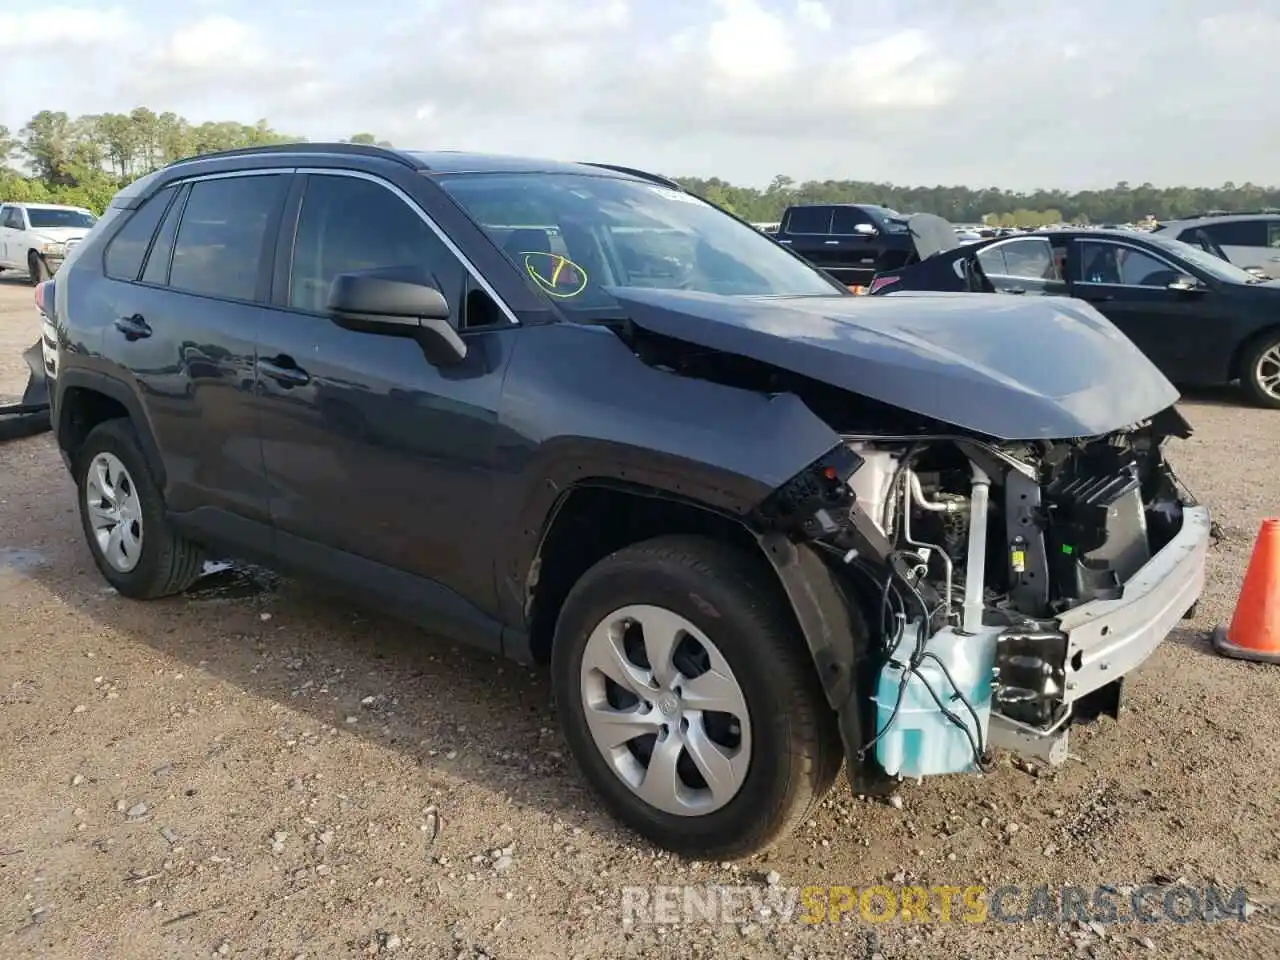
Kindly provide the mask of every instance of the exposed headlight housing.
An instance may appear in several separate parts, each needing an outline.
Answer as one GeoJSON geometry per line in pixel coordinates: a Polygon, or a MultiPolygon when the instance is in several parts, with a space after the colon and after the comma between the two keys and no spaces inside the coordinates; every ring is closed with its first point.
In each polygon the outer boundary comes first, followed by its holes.
{"type": "Polygon", "coordinates": [[[62,242],[47,242],[40,245],[40,252],[43,256],[50,257],[64,257],[66,253],[66,244],[62,242]]]}

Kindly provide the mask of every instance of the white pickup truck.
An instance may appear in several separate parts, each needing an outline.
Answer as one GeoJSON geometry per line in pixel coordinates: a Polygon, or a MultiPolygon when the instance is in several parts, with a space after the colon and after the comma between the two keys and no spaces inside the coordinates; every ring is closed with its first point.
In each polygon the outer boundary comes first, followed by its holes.
{"type": "Polygon", "coordinates": [[[29,273],[32,283],[38,283],[51,277],[62,263],[69,249],[83,238],[97,221],[96,216],[86,208],[53,204],[27,203],[0,203],[0,270],[23,270],[29,273]]]}

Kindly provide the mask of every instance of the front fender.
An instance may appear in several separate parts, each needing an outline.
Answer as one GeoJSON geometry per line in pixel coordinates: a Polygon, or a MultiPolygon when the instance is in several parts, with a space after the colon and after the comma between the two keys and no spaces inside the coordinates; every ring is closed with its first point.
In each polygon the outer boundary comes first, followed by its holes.
{"type": "Polygon", "coordinates": [[[502,538],[495,548],[499,593],[508,624],[523,622],[524,584],[558,498],[570,487],[589,480],[637,486],[743,518],[786,481],[841,443],[839,435],[792,394],[768,395],[669,372],[644,364],[616,334],[605,328],[561,323],[523,330],[505,381],[500,414],[503,429],[494,499],[502,538]]]}

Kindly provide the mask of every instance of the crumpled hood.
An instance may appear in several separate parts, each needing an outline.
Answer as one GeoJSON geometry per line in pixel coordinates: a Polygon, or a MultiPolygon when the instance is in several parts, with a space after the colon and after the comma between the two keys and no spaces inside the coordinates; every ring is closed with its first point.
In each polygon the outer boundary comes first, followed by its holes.
{"type": "Polygon", "coordinates": [[[1175,403],[1179,392],[1130,340],[1096,310],[1082,301],[1060,297],[1018,297],[996,294],[936,294],[932,296],[744,298],[671,290],[616,288],[611,290],[640,328],[697,345],[747,357],[962,428],[1004,440],[1057,439],[1098,436],[1143,420],[1175,403]]]}

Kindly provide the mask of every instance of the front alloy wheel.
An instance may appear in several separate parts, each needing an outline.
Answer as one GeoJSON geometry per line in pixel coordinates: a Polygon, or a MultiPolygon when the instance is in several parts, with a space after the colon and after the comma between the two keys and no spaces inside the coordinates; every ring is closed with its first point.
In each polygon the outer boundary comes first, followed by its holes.
{"type": "Polygon", "coordinates": [[[1269,396],[1280,402],[1280,342],[1270,347],[1260,358],[1255,365],[1255,377],[1261,389],[1269,396]]]}
{"type": "Polygon", "coordinates": [[[825,700],[812,658],[778,582],[763,559],[745,548],[705,537],[678,535],[657,538],[620,549],[599,561],[578,580],[559,610],[552,653],[552,682],[562,730],[585,779],[616,818],[660,847],[700,859],[730,859],[762,851],[806,819],[835,779],[844,757],[834,715],[825,700]]]}
{"type": "Polygon", "coordinates": [[[615,774],[644,802],[660,811],[679,816],[695,816],[717,810],[732,800],[743,786],[751,756],[751,722],[743,691],[721,652],[697,626],[678,614],[654,605],[632,605],[611,612],[590,632],[582,660],[581,691],[587,725],[595,744],[615,774]]]}

